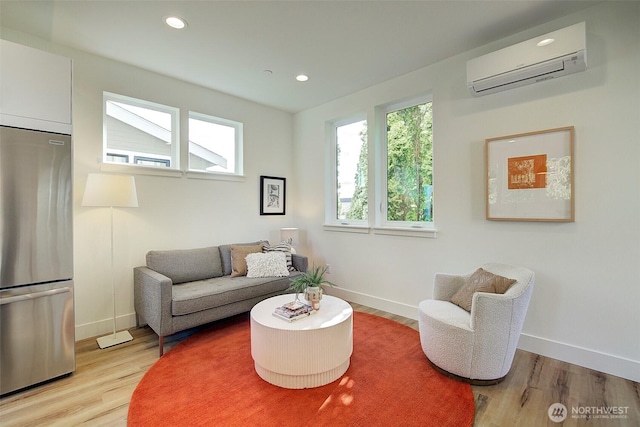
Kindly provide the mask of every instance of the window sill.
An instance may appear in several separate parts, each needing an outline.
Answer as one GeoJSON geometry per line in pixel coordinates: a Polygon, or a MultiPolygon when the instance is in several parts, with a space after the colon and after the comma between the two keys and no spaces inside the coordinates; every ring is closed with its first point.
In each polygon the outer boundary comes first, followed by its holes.
{"type": "Polygon", "coordinates": [[[237,175],[191,171],[186,172],[181,170],[166,168],[148,167],[136,165],[128,165],[109,163],[100,163],[100,170],[104,172],[110,172],[126,174],[146,175],[172,177],[180,178],[184,176],[190,179],[197,179],[214,180],[240,182],[246,181],[246,177],[243,175],[237,175]]]}
{"type": "Polygon", "coordinates": [[[430,228],[387,227],[372,227],[373,234],[384,235],[389,235],[410,237],[425,238],[436,238],[437,230],[430,228]]]}
{"type": "Polygon", "coordinates": [[[100,163],[100,170],[104,172],[113,172],[127,174],[149,175],[160,176],[175,177],[179,178],[183,175],[182,171],[174,169],[166,168],[149,167],[133,165],[125,165],[110,163],[100,163]]]}
{"type": "Polygon", "coordinates": [[[186,174],[187,178],[192,179],[215,180],[225,181],[242,182],[246,182],[246,177],[243,175],[238,175],[219,173],[204,172],[192,171],[187,171],[186,174]]]}
{"type": "Polygon", "coordinates": [[[358,233],[361,234],[369,234],[370,230],[370,227],[366,225],[339,224],[338,224],[325,224],[323,227],[325,231],[336,232],[358,233]]]}
{"type": "Polygon", "coordinates": [[[372,232],[379,235],[387,235],[411,237],[424,238],[436,238],[437,233],[437,229],[427,228],[392,227],[370,227],[366,225],[340,224],[324,224],[323,227],[325,231],[336,232],[341,232],[363,234],[368,234],[372,232]]]}

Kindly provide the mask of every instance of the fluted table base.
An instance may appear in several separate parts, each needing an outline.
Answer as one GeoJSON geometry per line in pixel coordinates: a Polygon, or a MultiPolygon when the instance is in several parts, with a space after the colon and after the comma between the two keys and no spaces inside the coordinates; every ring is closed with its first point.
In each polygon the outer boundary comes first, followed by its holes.
{"type": "Polygon", "coordinates": [[[353,311],[348,303],[332,296],[323,296],[320,310],[308,317],[291,322],[273,316],[273,310],[277,307],[291,301],[293,295],[282,295],[265,300],[256,305],[251,312],[251,349],[256,371],[261,378],[270,383],[285,388],[298,389],[322,386],[340,378],[348,369],[353,348],[353,311]]]}

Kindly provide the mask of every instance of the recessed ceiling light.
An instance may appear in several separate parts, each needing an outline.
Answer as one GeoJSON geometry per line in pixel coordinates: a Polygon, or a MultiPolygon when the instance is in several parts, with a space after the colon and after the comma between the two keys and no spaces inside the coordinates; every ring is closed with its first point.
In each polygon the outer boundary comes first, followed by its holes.
{"type": "Polygon", "coordinates": [[[544,39],[537,43],[538,48],[539,47],[542,47],[550,44],[554,42],[556,40],[552,38],[546,38],[548,39],[544,39]]]}
{"type": "Polygon", "coordinates": [[[184,29],[187,25],[185,20],[179,17],[175,16],[169,16],[165,17],[165,23],[171,27],[177,29],[184,29]]]}
{"type": "Polygon", "coordinates": [[[309,80],[309,78],[308,76],[304,74],[299,74],[301,75],[296,76],[296,80],[301,82],[305,82],[309,80]]]}

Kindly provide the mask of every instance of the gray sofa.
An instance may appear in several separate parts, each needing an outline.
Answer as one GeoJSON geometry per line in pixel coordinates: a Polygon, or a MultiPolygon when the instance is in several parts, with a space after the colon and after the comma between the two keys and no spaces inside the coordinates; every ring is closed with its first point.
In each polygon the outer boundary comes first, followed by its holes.
{"type": "MultiPolygon", "coordinates": [[[[146,266],[134,267],[134,302],[138,327],[147,323],[159,337],[159,353],[162,357],[164,337],[187,329],[251,310],[255,304],[269,297],[286,293],[292,278],[307,270],[309,261],[304,255],[292,254],[292,265],[295,271],[290,272],[289,277],[272,277],[250,278],[245,276],[231,277],[232,270],[231,245],[221,245],[203,248],[184,250],[150,251],[146,257],[146,266]]],[[[261,242],[255,242],[237,245],[254,245],[261,242]]]]}

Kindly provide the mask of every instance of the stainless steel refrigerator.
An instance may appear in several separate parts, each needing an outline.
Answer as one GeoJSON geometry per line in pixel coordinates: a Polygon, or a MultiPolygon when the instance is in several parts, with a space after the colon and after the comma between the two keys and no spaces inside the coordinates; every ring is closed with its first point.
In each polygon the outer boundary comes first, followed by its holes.
{"type": "Polygon", "coordinates": [[[71,136],[0,126],[0,235],[1,239],[0,260],[0,394],[5,394],[70,373],[75,369],[74,301],[72,237],[72,181],[71,136]]]}

